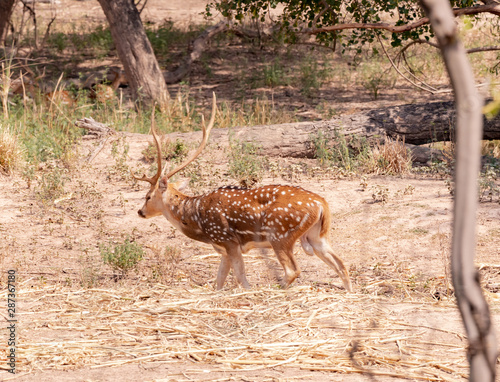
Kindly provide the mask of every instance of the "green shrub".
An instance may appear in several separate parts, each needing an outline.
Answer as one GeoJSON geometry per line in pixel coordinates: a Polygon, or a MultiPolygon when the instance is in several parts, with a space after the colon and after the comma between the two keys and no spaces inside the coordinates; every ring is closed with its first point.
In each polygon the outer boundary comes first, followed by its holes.
{"type": "Polygon", "coordinates": [[[259,156],[260,147],[254,143],[248,142],[231,141],[230,145],[229,162],[229,174],[239,182],[242,187],[251,187],[262,180],[264,174],[266,159],[260,155],[259,156]]]}
{"type": "MultiPolygon", "coordinates": [[[[185,143],[179,139],[174,142],[168,139],[163,141],[160,141],[161,145],[161,151],[162,159],[168,160],[181,160],[187,156],[188,149],[185,143]]],[[[146,162],[151,163],[156,162],[157,155],[157,151],[156,146],[153,142],[150,142],[147,148],[142,151],[142,155],[143,155],[146,162]]]]}
{"type": "Polygon", "coordinates": [[[52,202],[63,195],[65,192],[64,186],[68,178],[61,169],[56,167],[50,171],[42,175],[35,190],[35,194],[38,200],[45,204],[52,202]]]}
{"type": "Polygon", "coordinates": [[[144,250],[138,243],[131,241],[130,237],[127,237],[123,243],[115,245],[111,243],[107,245],[100,245],[100,253],[104,263],[112,267],[115,271],[119,271],[122,277],[129,271],[137,266],[137,265],[143,258],[144,254],[144,250]]]}
{"type": "Polygon", "coordinates": [[[319,131],[316,136],[312,136],[311,139],[315,152],[315,156],[320,162],[321,166],[335,166],[350,171],[354,171],[366,166],[372,155],[370,147],[365,138],[350,137],[349,140],[341,132],[335,131],[332,137],[327,136],[324,132],[319,131]]]}

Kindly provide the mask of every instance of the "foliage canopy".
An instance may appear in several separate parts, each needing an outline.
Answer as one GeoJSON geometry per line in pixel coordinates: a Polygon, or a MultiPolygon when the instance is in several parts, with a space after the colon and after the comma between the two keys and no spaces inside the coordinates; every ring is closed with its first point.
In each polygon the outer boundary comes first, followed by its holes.
{"type": "MultiPolygon", "coordinates": [[[[402,45],[402,41],[418,39],[422,37],[428,39],[432,36],[429,24],[417,0],[285,0],[281,1],[273,0],[214,0],[207,5],[207,16],[214,10],[220,12],[224,17],[237,22],[242,22],[246,16],[264,22],[271,12],[279,7],[283,11],[277,16],[273,15],[269,18],[277,24],[284,33],[285,41],[293,43],[301,33],[316,35],[317,41],[323,45],[334,46],[337,42],[341,43],[343,48],[350,46],[360,47],[365,43],[373,41],[377,34],[381,34],[382,29],[392,31],[392,39],[391,44],[396,47],[402,45]]],[[[473,8],[479,12],[479,7],[470,8],[482,4],[473,0],[450,0],[451,5],[456,9],[471,9],[467,14],[474,14],[473,8]]]]}

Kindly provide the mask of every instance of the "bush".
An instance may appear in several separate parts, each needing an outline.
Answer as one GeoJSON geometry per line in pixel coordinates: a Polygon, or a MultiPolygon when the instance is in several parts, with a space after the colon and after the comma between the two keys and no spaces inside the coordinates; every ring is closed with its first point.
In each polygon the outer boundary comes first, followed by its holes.
{"type": "Polygon", "coordinates": [[[349,137],[349,141],[341,132],[335,131],[333,135],[329,136],[321,131],[319,131],[316,136],[311,136],[311,141],[315,151],[315,156],[319,161],[322,166],[335,166],[348,171],[355,171],[364,167],[371,157],[371,150],[365,138],[349,137]]]}
{"type": "Polygon", "coordinates": [[[0,171],[6,174],[10,174],[24,162],[24,150],[17,138],[12,132],[9,127],[0,127],[0,171]]]}
{"type": "MultiPolygon", "coordinates": [[[[169,139],[160,141],[162,158],[168,161],[173,160],[179,161],[186,157],[189,150],[184,142],[178,139],[174,142],[169,139]]],[[[147,163],[152,163],[156,162],[157,155],[157,151],[156,146],[153,142],[149,142],[148,147],[142,151],[142,155],[147,163]]]]}
{"type": "Polygon", "coordinates": [[[65,192],[64,186],[66,182],[69,178],[64,174],[64,171],[56,167],[50,171],[42,175],[38,182],[35,192],[37,199],[41,201],[45,205],[53,201],[62,196],[65,192]]]}
{"type": "Polygon", "coordinates": [[[229,173],[233,178],[237,179],[241,186],[246,187],[251,187],[262,180],[264,173],[266,159],[259,155],[260,147],[253,143],[249,142],[232,141],[230,144],[229,165],[229,173]]]}
{"type": "Polygon", "coordinates": [[[127,272],[136,267],[139,262],[143,259],[144,251],[142,247],[135,242],[131,241],[128,236],[122,244],[113,245],[112,243],[100,246],[100,253],[104,263],[111,266],[115,271],[119,271],[123,277],[127,272]]]}
{"type": "Polygon", "coordinates": [[[388,174],[386,175],[402,174],[410,172],[412,168],[412,158],[410,152],[404,143],[404,139],[400,141],[399,137],[394,140],[386,136],[384,144],[378,144],[376,149],[373,152],[373,156],[375,163],[376,169],[375,171],[379,174],[388,174]]]}

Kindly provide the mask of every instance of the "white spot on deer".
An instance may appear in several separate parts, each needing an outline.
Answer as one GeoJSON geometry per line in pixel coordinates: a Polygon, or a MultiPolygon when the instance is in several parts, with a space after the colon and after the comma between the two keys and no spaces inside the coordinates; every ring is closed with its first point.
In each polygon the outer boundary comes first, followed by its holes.
{"type": "Polygon", "coordinates": [[[301,222],[300,223],[299,227],[302,227],[307,221],[309,217],[309,213],[307,213],[303,218],[301,222]]]}
{"type": "Polygon", "coordinates": [[[300,201],[296,202],[299,204],[297,205],[302,205],[302,202],[300,201]]]}

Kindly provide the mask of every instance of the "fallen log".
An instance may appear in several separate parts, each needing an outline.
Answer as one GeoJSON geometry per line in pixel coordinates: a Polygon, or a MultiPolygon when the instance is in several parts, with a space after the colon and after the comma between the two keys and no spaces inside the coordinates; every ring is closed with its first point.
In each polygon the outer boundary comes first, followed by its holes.
{"type": "MultiPolygon", "coordinates": [[[[426,163],[437,151],[418,147],[427,143],[452,140],[454,136],[455,114],[453,102],[434,102],[436,103],[413,104],[377,109],[339,117],[328,121],[290,123],[262,126],[237,127],[229,129],[213,129],[211,140],[223,144],[227,144],[230,130],[232,139],[242,142],[252,142],[261,147],[261,154],[272,157],[286,157],[311,158],[315,156],[314,139],[320,131],[331,139],[335,139],[336,134],[341,134],[347,137],[362,137],[373,143],[383,141],[386,135],[394,139],[398,136],[403,137],[411,150],[418,150],[418,161],[426,163]]],[[[500,139],[500,117],[489,121],[485,119],[483,139],[489,140],[500,139]]],[[[194,133],[173,133],[169,137],[188,141],[196,138],[188,136],[194,133]]]]}
{"type": "MultiPolygon", "coordinates": [[[[397,106],[346,115],[326,121],[288,123],[284,124],[214,129],[211,133],[210,141],[228,147],[230,139],[240,142],[252,142],[259,146],[261,155],[272,157],[314,158],[315,154],[314,140],[320,132],[330,139],[335,139],[340,134],[345,136],[347,140],[351,137],[365,138],[373,144],[384,141],[385,135],[393,138],[404,137],[407,147],[412,151],[414,162],[425,163],[433,158],[443,159],[441,152],[421,145],[426,143],[451,140],[454,136],[455,113],[453,102],[435,102],[437,103],[416,104],[397,106]]],[[[91,119],[77,120],[77,126],[87,129],[90,133],[97,137],[107,136],[114,133],[112,129],[91,119]]],[[[483,139],[488,140],[500,139],[500,117],[490,120],[485,119],[483,139]]],[[[186,142],[197,141],[201,140],[201,132],[190,132],[188,133],[172,133],[168,135],[171,140],[179,139],[186,142]]],[[[135,136],[139,134],[126,133],[125,135],[135,136]]]]}

